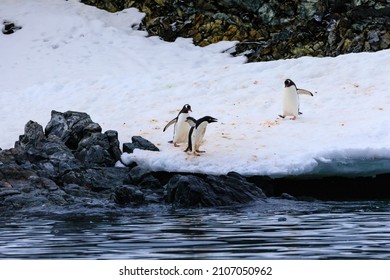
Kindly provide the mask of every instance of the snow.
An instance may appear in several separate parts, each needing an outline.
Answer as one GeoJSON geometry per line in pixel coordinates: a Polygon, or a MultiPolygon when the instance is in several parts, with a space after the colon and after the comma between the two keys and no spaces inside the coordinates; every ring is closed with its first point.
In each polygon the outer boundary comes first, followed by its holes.
{"type": "Polygon", "coordinates": [[[140,135],[157,145],[161,152],[135,150],[134,154],[123,154],[123,162],[135,161],[142,167],[158,171],[197,172],[219,174],[235,171],[245,175],[268,175],[274,177],[290,175],[374,175],[390,171],[390,50],[322,58],[304,58],[245,64],[244,57],[231,57],[225,50],[231,50],[236,42],[223,42],[202,48],[193,45],[191,40],[179,38],[173,43],[165,42],[156,37],[148,37],[146,32],[136,30],[143,15],[134,8],[116,13],[110,13],[79,3],[75,0],[1,0],[0,5],[0,20],[10,20],[24,28],[11,35],[0,34],[0,117],[0,147],[4,149],[12,147],[28,121],[33,120],[45,126],[50,119],[50,110],[65,111],[69,110],[86,112],[105,130],[118,130],[120,143],[131,142],[131,136],[140,135]],[[202,148],[206,153],[196,157],[183,152],[186,146],[176,148],[167,142],[172,139],[173,126],[163,133],[163,128],[186,103],[190,103],[195,119],[208,115],[220,120],[208,126],[202,148]],[[282,113],[283,82],[289,77],[300,87],[312,91],[315,97],[300,96],[300,109],[303,113],[297,120],[281,119],[277,115],[282,113]]]}

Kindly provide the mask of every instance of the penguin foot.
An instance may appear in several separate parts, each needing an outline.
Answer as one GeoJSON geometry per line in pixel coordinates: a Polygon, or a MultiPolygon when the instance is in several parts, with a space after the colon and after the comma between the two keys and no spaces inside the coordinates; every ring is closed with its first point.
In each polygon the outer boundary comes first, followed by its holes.
{"type": "Polygon", "coordinates": [[[290,119],[292,120],[296,120],[296,118],[298,117],[294,116],[290,119]]]}
{"type": "Polygon", "coordinates": [[[286,117],[283,115],[277,115],[280,117],[284,119],[286,117]]]}
{"type": "Polygon", "coordinates": [[[172,143],[174,144],[174,147],[180,147],[180,145],[176,143],[172,143]]]}

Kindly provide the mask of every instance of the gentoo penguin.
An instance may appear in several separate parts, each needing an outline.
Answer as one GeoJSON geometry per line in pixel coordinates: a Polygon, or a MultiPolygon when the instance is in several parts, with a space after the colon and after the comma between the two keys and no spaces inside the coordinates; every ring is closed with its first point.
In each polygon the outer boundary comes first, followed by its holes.
{"type": "Polygon", "coordinates": [[[206,116],[202,118],[201,118],[196,121],[192,118],[187,118],[187,122],[191,125],[191,128],[188,135],[188,146],[185,152],[191,151],[194,155],[198,155],[198,153],[203,153],[206,151],[200,151],[199,148],[204,137],[206,129],[208,123],[217,122],[217,119],[214,118],[210,116],[206,116]]]}
{"type": "Polygon", "coordinates": [[[170,125],[174,124],[174,129],[173,140],[169,143],[173,143],[175,147],[179,147],[178,143],[182,143],[187,141],[187,139],[190,127],[186,121],[187,117],[189,117],[189,112],[192,112],[191,107],[189,104],[185,104],[179,113],[176,118],[172,119],[164,128],[163,131],[165,131],[170,125]]]}
{"type": "Polygon", "coordinates": [[[283,114],[278,117],[284,118],[287,116],[292,116],[292,120],[296,119],[298,115],[302,114],[299,110],[299,94],[304,94],[308,95],[313,96],[313,95],[310,91],[302,89],[298,89],[293,81],[289,79],[286,79],[284,83],[285,87],[284,89],[283,102],[283,114]]]}
{"type": "Polygon", "coordinates": [[[192,117],[187,117],[186,121],[190,126],[191,128],[195,126],[196,124],[196,119],[192,117]]]}

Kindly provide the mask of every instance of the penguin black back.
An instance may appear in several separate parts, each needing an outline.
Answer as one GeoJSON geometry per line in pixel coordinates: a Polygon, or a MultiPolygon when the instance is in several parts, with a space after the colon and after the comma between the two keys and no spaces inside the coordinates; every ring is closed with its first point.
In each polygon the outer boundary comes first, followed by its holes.
{"type": "Polygon", "coordinates": [[[185,152],[191,151],[192,152],[196,155],[198,154],[196,153],[202,153],[206,151],[200,151],[199,148],[203,139],[206,129],[207,124],[210,123],[219,121],[217,119],[210,116],[206,116],[197,120],[195,124],[193,123],[193,119],[187,118],[187,122],[192,123],[188,136],[188,146],[185,152]]]}

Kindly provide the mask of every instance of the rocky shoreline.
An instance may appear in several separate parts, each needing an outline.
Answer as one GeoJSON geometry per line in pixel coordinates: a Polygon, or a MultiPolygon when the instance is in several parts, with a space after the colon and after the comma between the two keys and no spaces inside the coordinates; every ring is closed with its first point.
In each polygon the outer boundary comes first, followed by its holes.
{"type": "Polygon", "coordinates": [[[271,0],[254,1],[250,0],[194,1],[184,1],[176,0],[170,1],[160,0],[123,1],[113,0],[80,0],[84,4],[92,5],[110,12],[115,12],[128,8],[137,8],[146,15],[139,28],[147,31],[151,35],[157,36],[167,41],[174,41],[177,37],[192,38],[195,45],[204,46],[221,41],[239,41],[235,49],[226,50],[236,56],[243,55],[247,56],[249,62],[262,61],[310,56],[319,57],[359,52],[377,51],[390,48],[390,2],[385,0],[381,1],[361,0],[344,1],[336,0],[321,0],[317,1],[303,0],[290,0],[282,2],[271,0]]]}
{"type": "MultiPolygon", "coordinates": [[[[375,177],[353,178],[334,177],[330,178],[287,178],[273,179],[264,176],[246,177],[232,171],[225,175],[191,174],[160,172],[152,172],[141,168],[135,164],[127,167],[114,167],[122,152],[119,146],[118,132],[110,130],[103,133],[100,125],[92,121],[87,113],[69,111],[64,113],[52,111],[51,118],[45,129],[39,124],[30,120],[25,126],[25,133],[21,135],[13,148],[0,151],[0,209],[4,211],[40,208],[50,212],[51,207],[70,207],[74,209],[83,208],[131,207],[149,204],[164,204],[176,207],[210,207],[240,205],[251,203],[267,203],[267,197],[277,197],[285,199],[349,199],[390,199],[390,191],[387,187],[390,174],[379,175],[375,177]]],[[[126,143],[122,146],[129,153],[135,148],[142,149],[157,149],[147,140],[137,136],[132,139],[134,143],[126,143]]]]}

